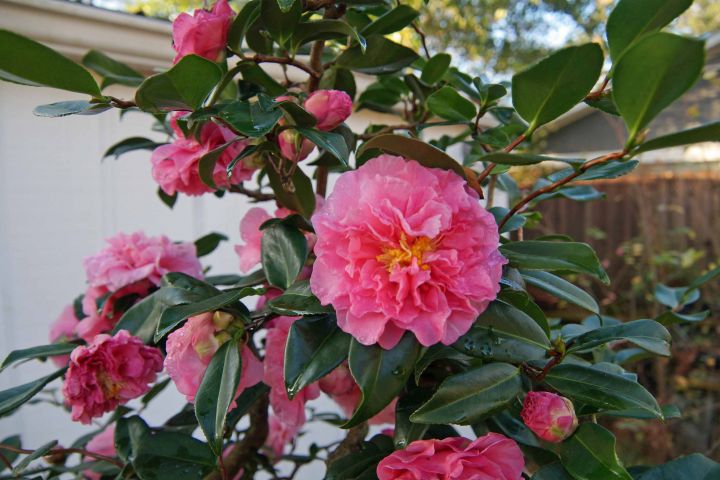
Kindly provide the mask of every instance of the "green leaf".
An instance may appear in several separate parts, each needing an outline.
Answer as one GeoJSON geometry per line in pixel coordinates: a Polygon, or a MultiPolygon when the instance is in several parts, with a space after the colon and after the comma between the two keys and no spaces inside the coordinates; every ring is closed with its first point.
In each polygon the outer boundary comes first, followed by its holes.
{"type": "Polygon", "coordinates": [[[73,92],[87,94],[93,97],[102,97],[100,89],[90,73],[84,68],[52,49],[30,39],[7,30],[0,29],[0,79],[29,86],[45,86],[73,92]]]}
{"type": "Polygon", "coordinates": [[[512,266],[522,269],[533,270],[568,271],[593,275],[604,283],[609,285],[609,279],[597,256],[591,247],[585,243],[573,242],[534,241],[512,242],[501,245],[500,251],[509,261],[512,266]]]}
{"type": "Polygon", "coordinates": [[[219,245],[223,241],[227,241],[228,237],[226,235],[216,232],[212,232],[196,240],[194,244],[196,248],[196,256],[201,257],[205,256],[213,252],[219,245]]]}
{"type": "Polygon", "coordinates": [[[242,418],[247,414],[250,409],[260,398],[269,393],[270,388],[262,382],[260,382],[251,387],[245,388],[236,400],[236,407],[229,411],[226,420],[227,429],[233,429],[242,418]]]}
{"type": "Polygon", "coordinates": [[[198,171],[200,179],[204,184],[213,189],[217,189],[214,179],[215,168],[217,163],[226,149],[238,141],[240,138],[235,138],[208,152],[201,157],[198,163],[198,171]]]}
{"type": "MultiPolygon", "coordinates": [[[[12,435],[1,440],[0,443],[4,445],[20,449],[22,446],[21,439],[19,435],[12,435]]],[[[2,452],[8,462],[8,463],[12,464],[18,457],[19,453],[7,450],[2,452]]],[[[6,467],[5,463],[0,462],[0,472],[2,472],[6,467]]]]}
{"type": "Polygon", "coordinates": [[[163,191],[160,186],[157,190],[157,194],[160,200],[167,206],[172,209],[178,198],[178,192],[176,192],[172,195],[168,195],[167,193],[163,191]]]}
{"type": "Polygon", "coordinates": [[[657,322],[652,320],[637,320],[618,325],[598,328],[574,338],[571,346],[568,350],[569,353],[586,350],[605,344],[612,341],[625,340],[649,352],[663,356],[669,356],[671,336],[667,329],[657,322]]]}
{"type": "Polygon", "coordinates": [[[695,84],[701,74],[704,63],[704,42],[699,40],[662,32],[658,32],[645,37],[623,55],[622,60],[616,65],[613,80],[613,94],[615,103],[628,128],[629,134],[628,145],[632,144],[638,135],[649,123],[656,116],[695,84]],[[650,70],[653,74],[647,75],[650,70]]]}
{"type": "Polygon", "coordinates": [[[282,109],[285,113],[288,121],[288,125],[295,125],[299,127],[314,127],[317,123],[317,119],[303,108],[299,105],[289,100],[285,100],[277,103],[278,107],[282,109]]]}
{"type": "Polygon", "coordinates": [[[708,271],[702,275],[694,279],[686,289],[683,295],[679,301],[680,303],[684,304],[688,303],[688,299],[694,295],[694,291],[709,281],[712,280],[720,275],[720,266],[708,271]]]}
{"type": "Polygon", "coordinates": [[[417,423],[410,420],[411,414],[417,410],[420,406],[428,401],[432,395],[432,390],[428,389],[416,389],[409,393],[400,397],[397,403],[395,417],[394,442],[396,449],[402,449],[414,441],[422,439],[428,429],[429,424],[417,423]]]}
{"type": "Polygon", "coordinates": [[[235,52],[240,52],[243,47],[243,41],[250,27],[260,16],[260,0],[251,0],[244,5],[240,12],[235,18],[228,33],[228,48],[235,52]]]}
{"type": "Polygon", "coordinates": [[[452,58],[450,54],[444,53],[438,53],[428,60],[422,70],[421,81],[427,85],[433,85],[440,81],[448,70],[452,58]]]}
{"type": "Polygon", "coordinates": [[[589,367],[570,364],[561,364],[551,369],[545,378],[544,382],[553,389],[572,400],[577,401],[606,410],[614,410],[637,409],[648,412],[657,418],[662,418],[662,412],[655,398],[641,385],[624,377],[589,367]]]}
{"type": "Polygon", "coordinates": [[[69,354],[71,352],[78,346],[77,344],[61,343],[55,343],[47,345],[39,346],[16,350],[10,352],[0,365],[0,373],[9,366],[20,361],[32,359],[39,359],[43,360],[50,357],[69,354]]]}
{"type": "Polygon", "coordinates": [[[720,471],[718,463],[699,453],[689,455],[684,456],[662,465],[651,468],[640,475],[636,480],[672,480],[679,479],[718,480],[720,471]]]}
{"type": "Polygon", "coordinates": [[[192,119],[203,119],[203,117],[213,117],[220,120],[233,130],[243,135],[256,138],[264,136],[273,129],[282,116],[282,110],[275,108],[268,110],[263,109],[259,102],[250,103],[245,101],[236,101],[228,104],[199,111],[189,117],[192,119]]]}
{"type": "Polygon", "coordinates": [[[385,35],[399,31],[412,23],[419,15],[418,11],[407,5],[401,4],[376,19],[361,30],[361,34],[366,36],[375,35],[385,35]]]}
{"type": "Polygon", "coordinates": [[[74,100],[72,101],[65,101],[49,104],[39,105],[33,110],[33,114],[40,117],[45,117],[54,118],[77,114],[82,115],[96,115],[112,108],[110,104],[106,103],[102,103],[80,100],[74,100]]]}
{"type": "Polygon", "coordinates": [[[265,168],[271,186],[279,203],[283,206],[293,211],[300,213],[306,218],[310,219],[315,207],[315,194],[311,180],[304,174],[300,168],[295,169],[294,175],[286,180],[292,187],[292,191],[288,191],[278,173],[272,168],[265,168]]]}
{"type": "Polygon", "coordinates": [[[195,398],[195,411],[198,422],[213,452],[218,456],[222,454],[222,449],[224,430],[228,410],[235,397],[240,380],[242,368],[242,362],[238,343],[234,340],[230,340],[223,343],[213,356],[204,373],[195,398]]]}
{"type": "Polygon", "coordinates": [[[633,480],[630,475],[621,464],[615,450],[615,438],[613,434],[599,425],[592,423],[585,423],[580,426],[574,435],[564,442],[558,445],[558,451],[563,465],[573,478],[579,480],[633,480]]]}
{"type": "Polygon", "coordinates": [[[535,472],[531,478],[531,480],[573,480],[573,477],[570,476],[560,463],[552,463],[543,466],[539,470],[535,472]]]}
{"type": "Polygon", "coordinates": [[[292,285],[303,267],[308,255],[308,246],[304,235],[297,229],[281,224],[274,224],[265,230],[262,240],[262,266],[269,284],[285,290],[292,285]]]}
{"type": "Polygon", "coordinates": [[[576,305],[589,311],[596,314],[600,313],[599,306],[593,297],[583,290],[564,279],[548,272],[540,271],[531,271],[520,271],[526,283],[543,290],[560,299],[576,305]]]}
{"type": "Polygon", "coordinates": [[[258,64],[249,62],[245,62],[237,66],[242,74],[243,81],[249,82],[263,88],[268,95],[275,96],[279,96],[286,93],[286,89],[281,85],[258,64]]]}
{"type": "Polygon", "coordinates": [[[120,330],[127,330],[133,335],[142,339],[144,343],[148,343],[153,340],[162,310],[167,307],[158,299],[163,294],[157,291],[130,307],[122,316],[119,321],[113,329],[113,334],[120,330]]]}
{"type": "Polygon", "coordinates": [[[507,405],[522,392],[522,383],[519,368],[505,363],[492,363],[446,378],[431,399],[410,416],[411,421],[420,423],[443,424],[448,423],[466,425],[475,423],[507,405]]]}
{"type": "Polygon", "coordinates": [[[615,7],[608,18],[606,27],[608,46],[613,63],[617,64],[625,52],[648,34],[660,30],[687,9],[692,4],[692,0],[621,0],[615,7]]]}
{"type": "Polygon", "coordinates": [[[141,480],[176,480],[184,478],[202,478],[215,468],[216,457],[208,445],[188,435],[162,430],[151,430],[145,422],[138,416],[123,418],[118,420],[115,433],[115,443],[119,456],[125,456],[141,480]]]}
{"type": "Polygon", "coordinates": [[[309,128],[299,127],[295,129],[303,136],[312,142],[320,148],[330,153],[344,165],[348,166],[350,152],[343,136],[337,133],[320,131],[315,129],[309,128]]]}
{"type": "Polygon", "coordinates": [[[222,77],[222,73],[218,65],[211,61],[196,55],[187,55],[166,72],[154,75],[144,80],[136,92],[135,101],[141,110],[152,113],[158,113],[176,110],[194,110],[198,109],[220,81],[222,77]]]}
{"type": "Polygon", "coordinates": [[[512,97],[513,105],[520,116],[529,123],[528,134],[533,132],[537,127],[553,120],[568,111],[575,105],[584,99],[598,80],[603,64],[603,52],[597,43],[589,43],[578,46],[567,47],[554,53],[528,69],[512,77],[512,97]]]}
{"type": "Polygon", "coordinates": [[[82,59],[82,64],[94,71],[101,76],[104,77],[103,88],[113,84],[119,84],[131,87],[136,87],[140,85],[144,79],[144,76],[132,68],[123,63],[113,59],[101,52],[96,50],[90,50],[82,59]]]}
{"type": "Polygon", "coordinates": [[[446,153],[439,149],[420,140],[393,134],[377,135],[364,143],[358,150],[355,157],[361,157],[363,153],[374,149],[378,149],[416,161],[424,166],[432,168],[440,168],[453,171],[462,177],[467,178],[462,166],[446,153]]]}
{"type": "Polygon", "coordinates": [[[301,0],[261,0],[260,14],[260,18],[271,37],[281,46],[285,46],[287,41],[291,38],[301,20],[302,10],[302,4],[301,0]],[[283,5],[280,5],[281,1],[283,5]]]}
{"type": "Polygon", "coordinates": [[[643,152],[686,145],[690,144],[706,142],[720,142],[720,121],[718,121],[687,130],[654,138],[643,143],[639,147],[633,151],[633,154],[638,154],[643,152]]]}
{"type": "Polygon", "coordinates": [[[362,442],[358,450],[348,454],[330,463],[324,480],[377,480],[376,469],[379,462],[393,452],[393,443],[389,437],[383,434],[379,434],[372,438],[370,442],[362,442]]]}
{"type": "Polygon", "coordinates": [[[654,290],[654,295],[657,301],[663,305],[673,309],[679,309],[685,305],[696,302],[700,297],[700,292],[696,289],[689,289],[685,287],[676,287],[678,288],[669,287],[661,283],[657,283],[654,290]],[[687,290],[691,292],[691,295],[686,295],[687,290]]]}
{"type": "Polygon", "coordinates": [[[337,65],[359,72],[374,75],[396,72],[413,63],[418,57],[414,50],[391,41],[382,36],[373,35],[367,39],[367,46],[364,54],[361,46],[357,45],[346,50],[337,58],[337,65]]]}
{"type": "Polygon", "coordinates": [[[537,164],[546,161],[550,161],[570,163],[574,164],[583,162],[583,159],[566,158],[545,156],[526,153],[515,153],[493,152],[478,158],[479,161],[504,165],[520,166],[537,164]]]}
{"type": "MultiPolygon", "coordinates": [[[[491,329],[490,337],[495,345],[489,347],[490,355],[498,355],[503,351],[502,347],[504,343],[500,338],[521,342],[532,347],[531,349],[526,349],[525,353],[534,357],[544,353],[549,348],[550,344],[548,337],[544,329],[530,315],[503,301],[496,300],[489,305],[476,321],[475,325],[470,332],[469,340],[475,340],[475,335],[485,338],[489,334],[482,329],[491,329]],[[476,327],[480,329],[475,332],[476,327]]],[[[480,355],[485,357],[489,356],[488,352],[483,352],[483,342],[478,342],[474,344],[468,342],[468,337],[461,337],[463,350],[466,354],[474,356],[480,355]]],[[[514,349],[519,347],[513,344],[514,349]]],[[[485,350],[489,350],[486,345],[485,350]]]]}
{"type": "Polygon", "coordinates": [[[301,390],[329,373],[348,358],[351,337],[338,327],[334,315],[324,315],[315,317],[305,317],[293,322],[288,335],[285,354],[284,378],[288,396],[291,400],[301,390]]]}
{"type": "Polygon", "coordinates": [[[442,344],[436,344],[426,349],[425,349],[415,366],[414,375],[415,383],[419,385],[420,378],[426,369],[434,362],[440,360],[449,360],[463,363],[467,361],[467,356],[451,346],[446,346],[442,344]]]}
{"type": "Polygon", "coordinates": [[[431,94],[427,100],[427,104],[430,111],[439,117],[452,121],[464,122],[472,120],[475,116],[477,112],[474,104],[459,94],[453,87],[445,86],[431,94]]]}
{"type": "Polygon", "coordinates": [[[312,294],[308,280],[299,280],[292,284],[282,295],[267,302],[267,305],[270,310],[281,315],[291,316],[324,314],[332,312],[332,306],[322,306],[319,300],[312,294]]]}
{"type": "Polygon", "coordinates": [[[362,393],[361,400],[352,416],[342,427],[350,428],[372,417],[383,409],[400,393],[412,372],[420,351],[420,346],[414,336],[408,331],[397,345],[390,350],[386,350],[377,345],[365,346],[353,339],[350,346],[349,361],[350,371],[362,393]]]}
{"type": "Polygon", "coordinates": [[[709,310],[702,311],[697,313],[683,314],[668,310],[657,317],[656,321],[665,326],[686,323],[696,323],[705,320],[710,314],[709,310]]]}
{"type": "Polygon", "coordinates": [[[6,416],[12,413],[22,405],[31,399],[45,387],[49,383],[63,375],[67,369],[63,368],[51,374],[41,378],[0,392],[0,417],[6,416]]]}
{"type": "Polygon", "coordinates": [[[140,150],[153,150],[162,144],[157,143],[150,139],[142,137],[129,137],[113,145],[104,153],[103,158],[110,156],[114,156],[116,159],[120,156],[131,151],[140,150]]]}
{"type": "Polygon", "coordinates": [[[354,28],[344,21],[329,19],[323,19],[310,22],[301,22],[295,32],[293,39],[293,44],[296,49],[302,45],[312,41],[321,40],[328,40],[353,37],[363,51],[367,47],[367,43],[364,37],[357,32],[354,28]]]}
{"type": "Polygon", "coordinates": [[[13,468],[12,472],[13,476],[19,477],[30,465],[34,461],[40,458],[45,455],[53,448],[58,444],[58,440],[54,440],[47,443],[38,448],[28,455],[13,468]]]}
{"type": "Polygon", "coordinates": [[[599,96],[587,97],[584,101],[584,103],[591,107],[614,116],[618,116],[620,115],[614,102],[612,92],[611,90],[605,89],[599,96]]]}

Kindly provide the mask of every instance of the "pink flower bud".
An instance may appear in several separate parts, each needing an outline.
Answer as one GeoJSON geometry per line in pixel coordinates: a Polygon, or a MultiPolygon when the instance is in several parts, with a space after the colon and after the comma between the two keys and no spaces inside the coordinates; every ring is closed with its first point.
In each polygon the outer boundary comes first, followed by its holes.
{"type": "Polygon", "coordinates": [[[296,131],[289,129],[281,132],[278,136],[277,142],[283,156],[283,157],[295,163],[303,160],[312,152],[315,147],[313,143],[303,137],[296,131]]]}
{"type": "Polygon", "coordinates": [[[324,131],[328,131],[334,129],[348,118],[352,112],[352,100],[348,94],[342,91],[336,90],[319,90],[309,95],[304,104],[304,108],[317,119],[317,129],[324,131]]]}
{"type": "Polygon", "coordinates": [[[559,443],[571,435],[579,425],[572,402],[566,398],[550,392],[529,392],[525,398],[521,415],[524,422],[537,436],[546,441],[554,443],[559,443]]]}
{"type": "Polygon", "coordinates": [[[234,13],[226,0],[218,0],[211,10],[196,9],[193,14],[183,13],[176,18],[172,25],[173,35],[173,46],[177,53],[173,63],[176,63],[183,57],[190,54],[198,55],[212,61],[217,61],[224,49],[227,41],[227,37],[234,13]]]}

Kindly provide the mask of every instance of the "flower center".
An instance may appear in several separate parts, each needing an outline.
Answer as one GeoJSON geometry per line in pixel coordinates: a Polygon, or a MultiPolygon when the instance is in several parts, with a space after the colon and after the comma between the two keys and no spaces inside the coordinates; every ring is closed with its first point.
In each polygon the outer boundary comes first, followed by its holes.
{"type": "Polygon", "coordinates": [[[396,265],[405,266],[409,266],[413,263],[413,259],[417,259],[417,265],[424,270],[428,270],[429,266],[423,263],[423,254],[434,251],[436,246],[435,242],[429,238],[424,236],[418,238],[413,241],[409,242],[405,234],[403,232],[400,239],[399,246],[386,246],[382,248],[383,253],[377,256],[376,259],[385,265],[389,273],[396,265]]]}
{"type": "Polygon", "coordinates": [[[100,381],[103,392],[106,399],[112,399],[117,398],[119,393],[122,389],[123,386],[122,383],[114,381],[111,377],[106,374],[102,373],[100,375],[100,381]]]}

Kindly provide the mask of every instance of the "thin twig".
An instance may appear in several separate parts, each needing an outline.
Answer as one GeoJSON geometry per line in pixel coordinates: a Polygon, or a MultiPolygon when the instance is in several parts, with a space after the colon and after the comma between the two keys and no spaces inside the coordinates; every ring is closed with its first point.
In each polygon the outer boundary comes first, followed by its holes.
{"type": "Polygon", "coordinates": [[[116,97],[109,96],[107,97],[110,101],[110,103],[114,108],[127,109],[132,108],[138,105],[133,101],[125,100],[116,98],[116,97]]]}
{"type": "Polygon", "coordinates": [[[428,59],[432,58],[431,57],[429,50],[427,46],[426,37],[425,33],[419,27],[415,21],[411,25],[414,30],[420,37],[422,46],[425,54],[428,59]]]}
{"type": "Polygon", "coordinates": [[[239,193],[247,196],[259,202],[264,201],[275,200],[275,194],[264,193],[258,190],[248,190],[242,183],[240,184],[231,186],[229,190],[234,193],[239,193]]]}
{"type": "Polygon", "coordinates": [[[592,100],[596,99],[600,97],[605,93],[605,89],[606,89],[609,83],[610,79],[609,75],[606,75],[601,85],[596,91],[592,92],[586,96],[585,100],[592,100]]]}
{"type": "MultiPolygon", "coordinates": [[[[77,453],[86,456],[115,465],[120,468],[124,467],[123,463],[113,458],[83,449],[75,448],[56,448],[48,451],[47,455],[61,455],[77,453]]],[[[0,449],[22,454],[31,454],[35,452],[34,450],[19,448],[4,444],[0,444],[0,449]]]]}
{"type": "Polygon", "coordinates": [[[286,65],[290,65],[304,71],[309,74],[311,78],[319,80],[322,74],[317,70],[303,63],[292,58],[286,57],[271,56],[267,55],[257,54],[253,56],[245,56],[241,57],[241,61],[247,61],[257,63],[272,63],[286,65]]]}
{"type": "Polygon", "coordinates": [[[1,452],[0,453],[0,461],[2,461],[2,462],[8,470],[12,470],[13,468],[12,464],[6,456],[1,452]]]}
{"type": "MultiPolygon", "coordinates": [[[[503,153],[509,153],[526,139],[526,135],[523,133],[515,139],[508,145],[503,149],[503,153]]],[[[490,174],[497,164],[491,162],[478,176],[478,181],[481,182],[490,174]]]]}

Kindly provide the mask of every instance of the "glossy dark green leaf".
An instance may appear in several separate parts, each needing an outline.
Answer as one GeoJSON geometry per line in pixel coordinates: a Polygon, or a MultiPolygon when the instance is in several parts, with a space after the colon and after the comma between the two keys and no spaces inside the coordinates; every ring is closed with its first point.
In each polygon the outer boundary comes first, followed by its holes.
{"type": "Polygon", "coordinates": [[[692,0],[621,0],[617,4],[608,18],[606,28],[608,45],[612,60],[616,64],[627,50],[648,34],[660,30],[681,14],[692,4],[692,0]]]}
{"type": "Polygon", "coordinates": [[[583,102],[591,107],[614,116],[619,116],[620,114],[617,109],[616,105],[614,104],[612,92],[613,91],[605,89],[599,96],[587,97],[583,102]]]}
{"type": "Polygon", "coordinates": [[[0,417],[6,416],[12,413],[23,404],[30,400],[48,384],[54,380],[62,376],[65,372],[67,368],[63,368],[51,374],[41,378],[0,392],[0,417]]]}
{"type": "Polygon", "coordinates": [[[227,429],[231,429],[235,427],[240,420],[248,413],[250,409],[260,398],[269,393],[270,388],[265,384],[260,382],[251,387],[245,388],[236,400],[236,407],[229,411],[226,420],[227,429]]]}
{"type": "Polygon", "coordinates": [[[428,424],[419,423],[411,421],[410,417],[420,406],[428,401],[431,397],[433,392],[429,389],[416,389],[400,397],[397,403],[395,414],[394,444],[397,449],[402,449],[414,441],[422,439],[429,426],[428,424]]]}
{"type": "Polygon", "coordinates": [[[505,363],[492,363],[446,378],[432,398],[411,415],[411,421],[422,423],[448,423],[466,425],[475,423],[508,404],[522,392],[522,383],[519,368],[505,363]]]}
{"type": "Polygon", "coordinates": [[[629,134],[628,144],[634,141],[637,136],[650,122],[658,114],[693,86],[700,76],[704,65],[704,41],[663,32],[648,35],[627,51],[615,68],[613,79],[613,93],[614,101],[627,126],[629,134]],[[654,75],[646,75],[651,70],[654,75]]]}
{"type": "MultiPolygon", "coordinates": [[[[18,448],[18,449],[22,447],[21,437],[18,435],[12,435],[1,440],[0,443],[11,447],[18,448]]],[[[12,465],[13,462],[19,457],[19,453],[6,450],[2,452],[8,462],[12,465]]],[[[4,463],[0,462],[0,472],[3,472],[6,467],[4,463]]]]}
{"type": "Polygon", "coordinates": [[[362,393],[361,400],[351,418],[344,424],[342,428],[350,428],[372,417],[388,405],[402,390],[412,372],[420,351],[420,347],[414,336],[408,331],[397,345],[390,350],[386,350],[377,345],[365,346],[353,339],[350,346],[349,361],[350,370],[362,393]]]}
{"type": "Polygon", "coordinates": [[[47,345],[39,346],[11,351],[0,364],[0,372],[1,372],[12,364],[22,361],[32,359],[39,359],[44,360],[49,357],[68,354],[78,346],[77,344],[61,343],[55,343],[47,345]]]}
{"type": "Polygon", "coordinates": [[[260,18],[271,37],[282,46],[290,39],[298,26],[302,13],[302,0],[266,0],[261,0],[260,14],[260,18]],[[282,8],[278,3],[283,3],[282,8]]]}
{"type": "Polygon", "coordinates": [[[348,358],[351,337],[338,328],[334,314],[321,316],[305,317],[295,321],[291,327],[286,343],[284,372],[285,384],[288,395],[291,399],[305,387],[318,380],[329,373],[348,358]]]}
{"type": "Polygon", "coordinates": [[[384,458],[393,452],[393,442],[388,436],[380,434],[374,437],[368,442],[362,442],[359,447],[358,451],[350,453],[332,462],[329,466],[324,480],[377,480],[376,469],[379,462],[384,458]]]}
{"type": "Polygon", "coordinates": [[[364,143],[358,150],[356,156],[359,157],[364,153],[373,149],[378,149],[416,161],[427,167],[434,168],[440,168],[453,171],[464,178],[467,178],[462,166],[446,153],[429,144],[419,140],[398,135],[388,134],[376,136],[364,143]]]}
{"type": "Polygon", "coordinates": [[[41,446],[36,449],[31,453],[26,456],[13,468],[12,473],[15,477],[20,478],[20,476],[30,465],[34,461],[39,459],[45,455],[53,448],[59,443],[56,439],[41,446]]]}
{"type": "Polygon", "coordinates": [[[278,96],[286,93],[286,89],[281,85],[258,64],[250,62],[246,62],[239,65],[238,67],[242,75],[243,81],[251,83],[260,87],[265,90],[265,93],[272,96],[278,96]]]}
{"type": "Polygon", "coordinates": [[[295,125],[301,127],[314,127],[317,123],[317,119],[303,108],[299,105],[289,100],[278,102],[278,106],[285,112],[288,125],[295,125]]]}
{"type": "Polygon", "coordinates": [[[93,97],[102,97],[100,89],[90,73],[84,68],[54,50],[21,35],[5,30],[0,30],[0,79],[29,86],[45,86],[73,92],[87,94],[93,97]]]}
{"type": "Polygon", "coordinates": [[[632,478],[622,465],[615,450],[615,438],[613,434],[599,425],[592,423],[585,423],[580,426],[574,435],[558,446],[561,461],[566,470],[577,480],[632,480],[632,478]]]}
{"type": "Polygon", "coordinates": [[[129,137],[113,145],[104,153],[103,158],[110,156],[114,156],[116,159],[120,156],[126,153],[137,150],[153,150],[161,145],[150,139],[142,137],[129,137]]]}
{"type": "Polygon", "coordinates": [[[332,313],[332,306],[323,306],[317,298],[311,292],[308,280],[298,280],[292,285],[281,295],[267,302],[267,305],[270,310],[281,315],[293,316],[302,315],[314,315],[332,313]]]}
{"type": "Polygon", "coordinates": [[[552,54],[526,70],[512,77],[512,95],[513,105],[520,116],[529,123],[528,132],[533,132],[537,127],[553,120],[568,111],[587,96],[599,78],[603,63],[603,52],[597,43],[588,43],[578,46],[567,47],[552,54]]]}
{"type": "Polygon", "coordinates": [[[718,463],[699,453],[684,456],[664,464],[651,468],[636,478],[638,480],[671,480],[680,479],[717,480],[720,476],[720,467],[718,463]]]}
{"type": "Polygon", "coordinates": [[[207,186],[213,189],[218,189],[214,179],[215,169],[216,165],[227,148],[236,143],[238,139],[233,139],[208,152],[201,157],[198,163],[198,171],[201,181],[207,186]]]}
{"type": "Polygon", "coordinates": [[[195,110],[199,108],[221,79],[222,73],[218,65],[211,61],[195,55],[187,55],[166,72],[154,75],[143,81],[136,93],[135,99],[138,107],[144,111],[152,113],[158,113],[176,110],[195,110]]]}
{"type": "Polygon", "coordinates": [[[145,422],[138,416],[118,419],[115,434],[115,444],[119,455],[125,457],[132,465],[135,472],[141,480],[177,480],[183,478],[202,478],[215,468],[216,457],[208,445],[188,435],[175,432],[159,430],[151,430],[145,422]]]}
{"type": "Polygon", "coordinates": [[[349,24],[341,20],[325,19],[309,22],[301,22],[296,30],[292,40],[295,47],[298,48],[302,45],[312,41],[337,39],[351,37],[356,41],[361,50],[366,48],[367,44],[365,37],[361,35],[349,24]]]}
{"type": "Polygon", "coordinates": [[[293,188],[286,188],[283,181],[278,174],[273,168],[265,168],[271,186],[279,203],[283,206],[291,210],[299,213],[309,219],[314,211],[316,198],[311,180],[307,177],[300,168],[295,169],[294,174],[286,180],[293,188]]]}
{"type": "Polygon", "coordinates": [[[553,389],[572,400],[577,401],[606,410],[640,409],[658,418],[662,418],[662,412],[656,400],[642,385],[619,375],[612,374],[593,368],[579,365],[567,364],[562,364],[551,369],[545,378],[544,382],[553,389]]]}
{"type": "Polygon", "coordinates": [[[221,242],[229,240],[226,235],[216,232],[212,232],[198,239],[194,243],[196,250],[196,256],[201,257],[205,256],[211,253],[219,246],[221,242]]]}
{"type": "Polygon", "coordinates": [[[178,197],[178,192],[176,192],[172,195],[168,195],[167,193],[163,191],[161,187],[158,187],[157,194],[160,200],[167,206],[172,209],[177,201],[178,197]]]}
{"type": "Polygon", "coordinates": [[[667,329],[657,322],[652,320],[637,320],[621,324],[599,328],[581,335],[573,339],[572,346],[568,349],[569,353],[590,349],[613,341],[624,340],[656,355],[669,356],[671,336],[667,329]]]}
{"type": "Polygon", "coordinates": [[[416,363],[414,371],[415,383],[419,384],[421,376],[428,367],[437,361],[443,361],[465,362],[468,358],[468,356],[451,346],[446,346],[440,343],[425,349],[421,356],[416,363]]]}
{"type": "Polygon", "coordinates": [[[593,275],[604,283],[609,285],[609,279],[596,254],[590,246],[584,243],[574,242],[556,242],[531,240],[533,241],[512,242],[501,245],[500,251],[509,261],[512,266],[522,269],[531,270],[568,271],[593,275]]]}
{"type": "Polygon", "coordinates": [[[308,255],[308,246],[305,236],[297,229],[281,224],[275,224],[265,230],[262,240],[262,266],[269,284],[285,290],[292,285],[303,267],[308,255]]]}
{"type": "Polygon", "coordinates": [[[264,110],[257,102],[251,103],[241,101],[237,101],[222,106],[213,116],[221,120],[234,130],[241,134],[251,137],[261,137],[271,131],[282,116],[282,111],[278,109],[264,110]]]}
{"type": "Polygon", "coordinates": [[[545,465],[535,472],[531,478],[531,480],[573,480],[573,477],[565,470],[561,464],[557,463],[550,463],[552,464],[545,465]]]}
{"type": "Polygon", "coordinates": [[[127,330],[133,335],[143,340],[143,342],[148,343],[153,340],[162,310],[167,307],[160,299],[163,294],[158,291],[143,299],[128,309],[122,316],[114,328],[113,334],[120,330],[127,330]]]}
{"type": "Polygon", "coordinates": [[[654,138],[643,143],[632,153],[638,154],[643,152],[686,145],[705,142],[720,142],[720,122],[714,122],[687,130],[675,133],[654,138]]]}
{"type": "Polygon", "coordinates": [[[372,75],[391,73],[398,71],[414,62],[418,57],[414,50],[391,41],[382,36],[374,35],[367,38],[367,46],[364,54],[361,46],[357,45],[346,50],[338,57],[337,62],[338,65],[355,71],[372,75]]]}
{"type": "Polygon", "coordinates": [[[550,161],[570,163],[581,163],[583,159],[566,158],[545,156],[526,153],[515,153],[493,152],[479,158],[482,162],[494,163],[502,165],[520,166],[525,165],[532,165],[540,163],[544,161],[550,161]]]}
{"type": "Polygon", "coordinates": [[[204,373],[195,398],[195,411],[198,422],[211,448],[216,455],[220,455],[222,451],[224,428],[229,408],[235,397],[242,370],[242,362],[238,345],[236,341],[230,340],[223,343],[213,356],[204,373]]]}
{"type": "MultiPolygon", "coordinates": [[[[526,217],[520,214],[513,214],[505,224],[498,230],[500,234],[514,231],[523,227],[527,221],[526,217]]],[[[490,213],[492,213],[498,225],[509,212],[509,209],[505,207],[496,206],[489,209],[490,213]]]]}
{"type": "Polygon", "coordinates": [[[407,5],[401,4],[379,17],[362,29],[361,33],[366,36],[373,35],[386,35],[401,30],[412,23],[419,15],[418,11],[407,5]]]}
{"type": "Polygon", "coordinates": [[[453,87],[445,86],[436,91],[429,96],[427,100],[428,107],[431,112],[439,117],[452,121],[463,122],[472,120],[475,116],[477,112],[475,105],[473,103],[462,96],[453,87]]]}
{"type": "Polygon", "coordinates": [[[71,101],[66,101],[36,106],[33,112],[35,116],[54,118],[77,114],[82,115],[93,115],[101,113],[111,108],[110,103],[96,102],[92,102],[81,100],[75,100],[71,101]]]}
{"type": "Polygon", "coordinates": [[[452,58],[450,54],[444,53],[438,53],[428,60],[424,67],[420,78],[422,82],[428,85],[433,85],[441,80],[448,70],[452,58]]]}
{"type": "Polygon", "coordinates": [[[499,292],[497,299],[504,303],[509,305],[531,317],[536,324],[541,328],[549,339],[551,336],[549,323],[542,309],[534,302],[532,298],[527,292],[520,290],[504,289],[499,292]]]}
{"type": "Polygon", "coordinates": [[[303,136],[312,142],[320,148],[331,154],[340,161],[343,165],[347,166],[349,162],[349,158],[350,152],[343,136],[337,133],[320,131],[312,128],[302,128],[300,127],[295,129],[303,136]]]}
{"type": "Polygon", "coordinates": [[[526,283],[543,290],[560,299],[578,306],[596,314],[600,313],[599,307],[595,299],[589,294],[566,280],[551,273],[542,271],[520,271],[526,283]]]}
{"type": "Polygon", "coordinates": [[[236,16],[228,33],[228,46],[232,51],[239,52],[243,49],[243,41],[250,27],[260,16],[260,0],[251,0],[245,4],[238,15],[236,16]]]}
{"type": "Polygon", "coordinates": [[[103,88],[113,84],[119,84],[131,87],[136,87],[140,85],[144,79],[144,76],[129,66],[112,58],[101,52],[96,50],[90,50],[82,59],[82,64],[95,72],[104,78],[103,83],[103,88]]]}

